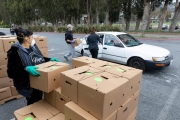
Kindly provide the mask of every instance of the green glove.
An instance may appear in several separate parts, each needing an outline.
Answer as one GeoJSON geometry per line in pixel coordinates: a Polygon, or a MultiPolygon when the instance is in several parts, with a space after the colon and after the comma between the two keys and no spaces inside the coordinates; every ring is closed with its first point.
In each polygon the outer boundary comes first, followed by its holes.
{"type": "Polygon", "coordinates": [[[60,62],[60,60],[56,58],[51,58],[50,61],[53,61],[60,62]]]}
{"type": "Polygon", "coordinates": [[[35,76],[39,76],[39,73],[34,69],[38,69],[38,67],[36,66],[27,66],[26,69],[26,71],[30,73],[31,75],[35,76]]]}

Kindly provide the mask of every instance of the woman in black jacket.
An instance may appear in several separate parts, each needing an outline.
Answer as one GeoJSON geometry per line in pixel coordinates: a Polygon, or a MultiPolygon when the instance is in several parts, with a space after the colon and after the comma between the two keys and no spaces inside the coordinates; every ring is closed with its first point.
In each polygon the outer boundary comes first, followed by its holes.
{"type": "Polygon", "coordinates": [[[55,61],[59,62],[59,60],[55,58],[45,58],[40,51],[36,45],[32,35],[34,33],[26,29],[24,29],[18,28],[20,29],[15,29],[15,31],[17,38],[18,42],[17,42],[11,46],[10,50],[9,50],[7,55],[8,57],[8,63],[7,67],[8,67],[7,71],[9,78],[12,78],[15,86],[19,94],[20,94],[26,97],[27,102],[27,106],[28,105],[32,104],[42,99],[42,91],[37,90],[30,87],[30,81],[29,74],[33,75],[34,76],[39,76],[39,73],[35,70],[37,69],[36,65],[46,62],[51,61],[55,61]]]}
{"type": "Polygon", "coordinates": [[[98,49],[99,51],[98,44],[98,40],[100,44],[101,43],[102,44],[99,37],[96,33],[96,31],[94,27],[93,26],[91,34],[89,35],[87,39],[87,43],[89,46],[89,50],[92,56],[92,58],[97,58],[98,54],[98,49]]]}

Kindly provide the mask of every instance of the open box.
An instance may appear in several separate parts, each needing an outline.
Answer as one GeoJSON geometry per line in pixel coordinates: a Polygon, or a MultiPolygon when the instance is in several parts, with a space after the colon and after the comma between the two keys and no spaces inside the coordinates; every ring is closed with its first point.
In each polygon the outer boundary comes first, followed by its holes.
{"type": "Polygon", "coordinates": [[[104,120],[106,119],[118,109],[130,96],[127,91],[128,81],[126,78],[123,78],[113,74],[106,72],[104,72],[86,79],[79,82],[78,85],[78,105],[87,111],[100,120],[104,120]]]}
{"type": "Polygon", "coordinates": [[[15,111],[14,114],[17,120],[27,120],[25,119],[29,120],[27,119],[34,120],[49,120],[55,116],[60,113],[57,109],[52,106],[44,100],[42,100],[33,104],[20,109],[15,111]]]}
{"type": "Polygon", "coordinates": [[[77,68],[62,72],[61,75],[61,81],[62,79],[61,85],[62,83],[61,88],[63,96],[64,95],[74,102],[77,103],[78,99],[77,101],[78,91],[78,82],[94,75],[96,75],[102,72],[102,70],[97,69],[89,67],[90,66],[85,66],[77,68]]]}
{"type": "Polygon", "coordinates": [[[62,80],[60,76],[60,73],[64,71],[69,70],[69,64],[64,63],[60,62],[48,62],[44,63],[36,66],[39,67],[37,70],[41,76],[37,77],[30,75],[30,83],[31,87],[48,93],[57,88],[60,87],[60,81],[62,80]]]}
{"type": "Polygon", "coordinates": [[[140,88],[142,76],[142,70],[137,69],[121,65],[119,66],[118,66],[108,70],[104,70],[107,72],[123,77],[128,79],[129,81],[129,87],[126,89],[130,92],[131,96],[137,92],[140,88]]]}

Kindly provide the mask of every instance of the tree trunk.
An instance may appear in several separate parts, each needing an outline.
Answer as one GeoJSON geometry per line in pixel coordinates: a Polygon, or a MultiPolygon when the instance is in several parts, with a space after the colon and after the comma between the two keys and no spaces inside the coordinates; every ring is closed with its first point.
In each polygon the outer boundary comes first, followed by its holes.
{"type": "Polygon", "coordinates": [[[105,22],[104,20],[105,25],[109,25],[109,9],[106,9],[106,13],[105,22]]]}
{"type": "Polygon", "coordinates": [[[141,20],[142,19],[138,18],[137,17],[136,24],[135,30],[138,31],[139,29],[140,24],[141,20]]]}
{"type": "Polygon", "coordinates": [[[88,16],[87,22],[88,27],[89,26],[91,22],[91,6],[92,0],[87,0],[87,18],[88,16]]]}
{"type": "Polygon", "coordinates": [[[151,16],[149,16],[148,23],[146,29],[147,30],[149,30],[151,21],[151,16]]]}
{"type": "Polygon", "coordinates": [[[125,23],[124,16],[122,16],[122,30],[125,31],[125,23]]]}
{"type": "Polygon", "coordinates": [[[71,25],[75,24],[74,23],[74,20],[73,22],[74,18],[75,17],[71,17],[71,25]]]}
{"type": "Polygon", "coordinates": [[[171,25],[169,29],[170,32],[173,32],[177,23],[180,16],[180,1],[178,7],[176,7],[175,13],[171,23],[171,25]]]}
{"type": "Polygon", "coordinates": [[[147,27],[148,23],[149,16],[149,12],[150,8],[149,9],[150,5],[150,2],[148,0],[144,0],[144,11],[142,23],[142,30],[145,31],[147,27]]]}
{"type": "Polygon", "coordinates": [[[169,0],[166,0],[164,6],[162,13],[161,13],[158,25],[158,31],[161,31],[162,30],[162,26],[165,18],[166,16],[167,9],[169,0]]]}
{"type": "Polygon", "coordinates": [[[96,3],[96,24],[99,25],[99,12],[100,14],[99,9],[99,0],[97,0],[96,3]]]}
{"type": "Polygon", "coordinates": [[[128,31],[130,27],[130,20],[126,20],[126,31],[128,31]]]}

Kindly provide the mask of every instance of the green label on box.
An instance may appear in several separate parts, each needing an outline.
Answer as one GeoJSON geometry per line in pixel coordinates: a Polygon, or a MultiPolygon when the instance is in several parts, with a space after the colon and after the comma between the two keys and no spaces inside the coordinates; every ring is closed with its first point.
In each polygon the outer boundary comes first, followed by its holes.
{"type": "Polygon", "coordinates": [[[116,69],[120,72],[123,72],[124,70],[120,68],[118,68],[116,69]]]}
{"type": "Polygon", "coordinates": [[[25,120],[33,120],[33,118],[31,117],[27,117],[29,118],[25,118],[25,120]]]}
{"type": "Polygon", "coordinates": [[[102,79],[100,78],[95,78],[94,80],[98,82],[102,82],[102,79]]]}
{"type": "Polygon", "coordinates": [[[86,72],[87,75],[92,75],[92,72],[86,72]]]}
{"type": "Polygon", "coordinates": [[[113,66],[106,66],[106,68],[111,68],[113,66]]]}
{"type": "Polygon", "coordinates": [[[56,68],[58,67],[55,66],[51,67],[53,70],[58,69],[56,68]]]}

